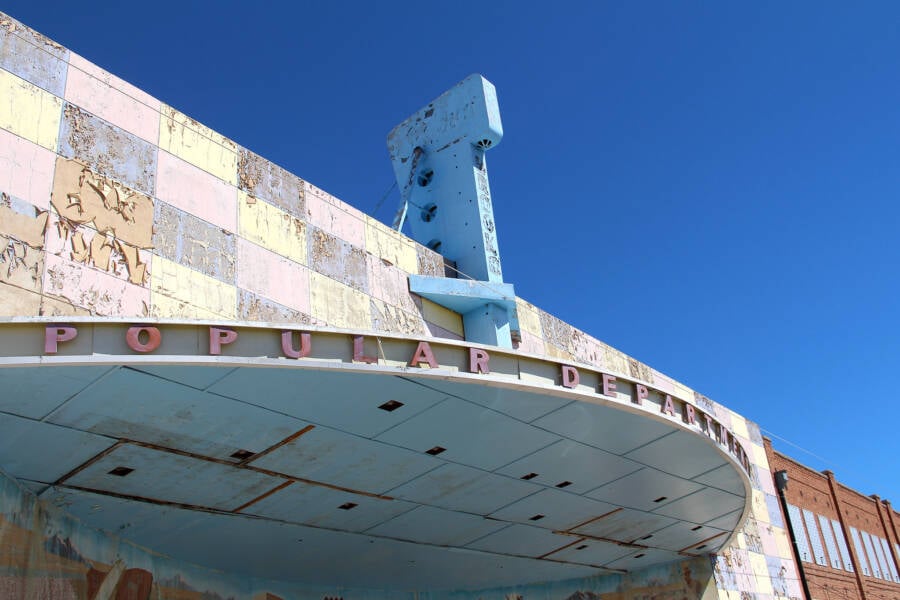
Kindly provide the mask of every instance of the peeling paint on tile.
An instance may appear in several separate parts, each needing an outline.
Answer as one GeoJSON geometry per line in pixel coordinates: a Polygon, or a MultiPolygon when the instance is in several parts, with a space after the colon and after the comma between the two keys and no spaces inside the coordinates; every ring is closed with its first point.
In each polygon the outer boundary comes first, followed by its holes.
{"type": "Polygon", "coordinates": [[[307,265],[307,226],[304,221],[266,202],[247,195],[245,191],[238,191],[238,231],[241,237],[303,265],[307,265]]]}
{"type": "Polygon", "coordinates": [[[436,252],[416,242],[415,247],[417,255],[418,271],[418,275],[432,276],[437,277],[454,276],[446,273],[445,264],[443,256],[436,252]]]}
{"type": "Polygon", "coordinates": [[[40,292],[42,287],[43,261],[44,232],[47,226],[48,214],[25,202],[11,197],[5,193],[0,193],[0,281],[35,292],[40,292]]]}
{"type": "Polygon", "coordinates": [[[408,313],[419,314],[421,310],[421,305],[417,304],[409,289],[407,273],[393,265],[368,254],[368,268],[369,292],[373,297],[382,301],[389,305],[395,306],[408,313]]]}
{"type": "Polygon", "coordinates": [[[237,144],[171,107],[163,104],[161,108],[160,121],[159,147],[206,172],[233,186],[237,184],[237,144]]]}
{"type": "Polygon", "coordinates": [[[144,92],[73,53],[69,58],[68,74],[65,80],[65,100],[154,145],[159,141],[159,116],[160,102],[144,92]]]}
{"type": "Polygon", "coordinates": [[[48,251],[62,256],[66,253],[69,260],[94,266],[137,285],[142,285],[147,282],[149,254],[141,251],[152,247],[154,205],[150,197],[130,189],[117,182],[99,175],[79,161],[58,158],[51,202],[59,217],[48,235],[48,251]]]}
{"type": "Polygon", "coordinates": [[[420,315],[404,311],[395,306],[390,305],[372,297],[370,305],[372,320],[372,330],[413,335],[420,335],[425,333],[425,325],[420,315]]]}
{"type": "Polygon", "coordinates": [[[42,296],[40,306],[40,316],[90,316],[91,312],[85,308],[77,307],[60,299],[54,298],[47,296],[42,296]]]}
{"type": "Polygon", "coordinates": [[[302,179],[269,161],[245,149],[241,149],[239,153],[238,166],[238,185],[240,189],[257,198],[266,200],[291,215],[306,220],[307,212],[305,194],[305,183],[302,179]]]}
{"type": "Polygon", "coordinates": [[[366,243],[366,225],[365,216],[359,211],[340,201],[319,189],[307,184],[306,200],[308,220],[309,224],[313,225],[338,237],[357,247],[364,248],[366,243]]]}
{"type": "Polygon", "coordinates": [[[0,14],[0,67],[57,96],[62,96],[66,78],[68,50],[35,31],[7,16],[0,14]]]}
{"type": "Polygon", "coordinates": [[[42,209],[48,209],[56,155],[52,152],[36,144],[4,130],[0,129],[0,189],[14,197],[18,197],[42,209]]]}
{"type": "Polygon", "coordinates": [[[0,70],[0,127],[52,151],[56,151],[62,107],[62,101],[57,97],[9,72],[0,70]]]}
{"type": "Polygon", "coordinates": [[[416,273],[418,269],[418,260],[415,248],[415,242],[390,228],[371,217],[366,217],[366,250],[380,259],[385,260],[408,273],[416,273]]]}
{"type": "Polygon", "coordinates": [[[234,283],[235,273],[235,235],[163,202],[158,202],[156,206],[156,214],[153,238],[153,247],[157,255],[215,278],[226,283],[234,283]]]}
{"type": "Polygon", "coordinates": [[[209,276],[159,256],[154,256],[154,272],[151,279],[152,301],[152,315],[159,317],[236,318],[237,293],[235,286],[226,284],[209,276]]]}
{"type": "Polygon", "coordinates": [[[157,149],[148,142],[85,111],[67,102],[64,109],[62,125],[60,131],[60,153],[67,158],[76,159],[90,166],[93,171],[116,180],[130,188],[149,195],[154,194],[156,187],[157,157],[157,149]]]}
{"type": "Polygon", "coordinates": [[[244,289],[238,289],[238,320],[274,323],[286,323],[294,325],[305,325],[318,324],[307,314],[288,307],[244,289]]]}
{"type": "Polygon", "coordinates": [[[48,253],[45,257],[46,265],[43,288],[45,294],[61,298],[76,306],[90,310],[92,315],[111,316],[147,316],[150,298],[149,289],[130,284],[111,275],[75,262],[68,261],[48,253]]]}
{"type": "Polygon", "coordinates": [[[364,293],[369,289],[367,264],[365,251],[315,227],[309,227],[309,264],[315,272],[321,273],[364,293]]]}

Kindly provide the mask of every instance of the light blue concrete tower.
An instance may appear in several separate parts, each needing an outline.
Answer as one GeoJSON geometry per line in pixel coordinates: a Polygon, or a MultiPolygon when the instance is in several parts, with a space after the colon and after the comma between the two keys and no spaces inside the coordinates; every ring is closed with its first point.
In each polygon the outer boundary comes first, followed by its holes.
{"type": "Polygon", "coordinates": [[[388,135],[388,147],[401,195],[401,205],[393,226],[399,230],[407,223],[414,239],[440,253],[455,264],[454,277],[431,277],[411,275],[409,281],[411,291],[463,315],[466,340],[508,348],[512,348],[512,331],[518,331],[513,285],[503,282],[485,155],[485,151],[499,143],[503,134],[495,87],[477,73],[465,79],[398,125],[388,135]]]}

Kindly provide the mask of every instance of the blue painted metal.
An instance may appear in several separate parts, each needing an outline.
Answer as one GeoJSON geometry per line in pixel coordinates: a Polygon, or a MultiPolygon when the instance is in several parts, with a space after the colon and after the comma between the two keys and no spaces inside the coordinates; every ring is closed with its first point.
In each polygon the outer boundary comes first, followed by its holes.
{"type": "Polygon", "coordinates": [[[480,75],[473,74],[395,127],[388,136],[388,147],[403,202],[393,225],[399,230],[407,223],[414,239],[452,260],[461,275],[483,285],[455,286],[446,293],[440,291],[446,278],[418,278],[415,284],[430,300],[463,314],[467,340],[508,348],[512,347],[511,329],[516,331],[514,293],[510,284],[503,284],[502,272],[484,152],[499,143],[503,135],[495,87],[480,75]],[[452,307],[464,305],[465,311],[452,307]]]}

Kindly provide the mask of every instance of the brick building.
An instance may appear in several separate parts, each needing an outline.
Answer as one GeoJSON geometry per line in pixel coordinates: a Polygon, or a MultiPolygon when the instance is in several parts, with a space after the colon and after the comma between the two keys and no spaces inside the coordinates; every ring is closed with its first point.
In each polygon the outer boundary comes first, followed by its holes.
{"type": "Polygon", "coordinates": [[[900,595],[900,515],[887,500],[882,500],[876,495],[866,496],[840,483],[831,471],[818,472],[773,449],[770,439],[764,439],[767,456],[782,500],[782,513],[793,541],[810,600],[896,600],[900,595]],[[786,479],[778,475],[786,472],[786,479]]]}

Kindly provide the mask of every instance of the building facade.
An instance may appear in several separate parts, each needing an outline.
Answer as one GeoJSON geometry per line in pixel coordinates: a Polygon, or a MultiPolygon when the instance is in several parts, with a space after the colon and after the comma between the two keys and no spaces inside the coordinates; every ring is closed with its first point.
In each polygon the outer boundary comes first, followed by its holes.
{"type": "MultiPolygon", "coordinates": [[[[502,306],[510,347],[472,339],[473,321],[425,278],[443,278],[449,263],[435,248],[412,240],[141,91],[4,14],[0,19],[0,382],[0,598],[428,598],[801,599],[804,593],[772,473],[783,458],[767,449],[755,423],[506,291],[494,280],[485,305],[502,306]]],[[[825,480],[859,510],[814,512],[867,533],[877,561],[896,551],[897,532],[880,534],[877,522],[896,522],[896,513],[825,480]]],[[[888,563],[877,563],[881,577],[836,577],[863,590],[886,590],[888,563]]],[[[485,177],[476,172],[478,201],[490,203],[485,177]]],[[[809,507],[794,484],[786,499],[801,510],[809,507]]],[[[850,564],[862,571],[861,561],[850,544],[850,564]]]]}

